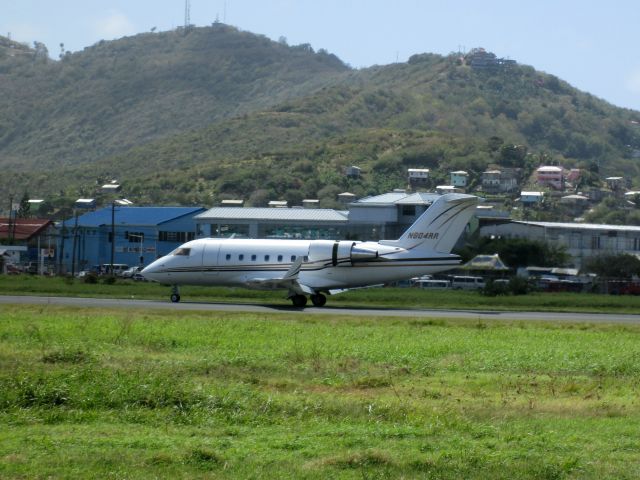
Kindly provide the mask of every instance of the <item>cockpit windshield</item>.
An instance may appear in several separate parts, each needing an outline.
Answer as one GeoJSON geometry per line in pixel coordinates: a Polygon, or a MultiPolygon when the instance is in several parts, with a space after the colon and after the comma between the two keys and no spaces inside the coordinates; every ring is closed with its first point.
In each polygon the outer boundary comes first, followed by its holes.
{"type": "Polygon", "coordinates": [[[189,256],[191,251],[191,249],[189,248],[179,247],[172,252],[171,255],[176,256],[189,256]]]}

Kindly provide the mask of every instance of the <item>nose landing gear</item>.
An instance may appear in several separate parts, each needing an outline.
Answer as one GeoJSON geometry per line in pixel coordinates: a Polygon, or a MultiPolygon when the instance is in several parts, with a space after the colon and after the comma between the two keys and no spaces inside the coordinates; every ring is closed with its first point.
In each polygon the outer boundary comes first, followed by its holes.
{"type": "Polygon", "coordinates": [[[173,285],[172,288],[172,292],[170,298],[171,302],[176,303],[180,302],[180,298],[179,289],[177,285],[173,285]]]}

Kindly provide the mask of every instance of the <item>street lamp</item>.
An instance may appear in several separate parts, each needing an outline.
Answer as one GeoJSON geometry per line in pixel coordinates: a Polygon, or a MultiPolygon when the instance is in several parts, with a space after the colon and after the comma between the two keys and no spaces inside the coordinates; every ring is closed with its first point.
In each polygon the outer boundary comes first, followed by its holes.
{"type": "Polygon", "coordinates": [[[74,202],[74,216],[75,218],[73,234],[72,253],[72,277],[75,277],[76,265],[76,260],[78,225],[78,209],[90,209],[95,207],[95,199],[80,198],[74,202]]]}
{"type": "Polygon", "coordinates": [[[115,242],[116,237],[115,234],[115,206],[128,206],[134,203],[124,198],[122,199],[117,199],[112,201],[111,206],[111,246],[110,269],[110,274],[113,275],[114,269],[115,242]]]}

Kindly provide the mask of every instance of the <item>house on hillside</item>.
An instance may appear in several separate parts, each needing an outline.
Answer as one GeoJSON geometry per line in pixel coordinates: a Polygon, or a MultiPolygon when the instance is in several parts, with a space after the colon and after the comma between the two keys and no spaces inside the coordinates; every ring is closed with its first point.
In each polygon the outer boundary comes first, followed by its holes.
{"type": "Polygon", "coordinates": [[[469,176],[468,172],[460,170],[458,171],[450,172],[450,177],[451,185],[455,187],[462,188],[467,188],[469,176]]]}
{"type": "Polygon", "coordinates": [[[360,177],[361,175],[361,168],[357,166],[350,166],[345,168],[345,174],[347,177],[356,179],[360,177]]]}
{"type": "Polygon", "coordinates": [[[518,179],[519,175],[517,169],[494,169],[492,170],[488,170],[482,173],[481,182],[483,191],[492,194],[516,192],[519,186],[518,179]]]}
{"type": "Polygon", "coordinates": [[[430,169],[408,168],[408,181],[411,188],[414,188],[427,185],[429,182],[430,169]]]}
{"type": "Polygon", "coordinates": [[[564,176],[562,167],[554,166],[541,166],[536,171],[536,181],[539,186],[546,186],[556,190],[564,190],[564,176]]]}

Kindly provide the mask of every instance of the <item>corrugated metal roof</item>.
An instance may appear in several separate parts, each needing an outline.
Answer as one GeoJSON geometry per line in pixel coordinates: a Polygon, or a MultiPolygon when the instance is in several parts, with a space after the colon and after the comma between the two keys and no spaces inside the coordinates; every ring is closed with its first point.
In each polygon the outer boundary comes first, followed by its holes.
{"type": "Polygon", "coordinates": [[[578,223],[546,222],[532,222],[516,221],[515,223],[536,226],[546,228],[555,228],[579,230],[612,230],[634,232],[640,233],[640,226],[621,225],[599,224],[578,223]]]}
{"type": "Polygon", "coordinates": [[[252,220],[275,221],[298,221],[321,222],[337,222],[346,223],[348,219],[348,212],[325,209],[280,208],[267,208],[253,207],[243,208],[221,207],[214,207],[196,216],[196,220],[252,220]]]}
{"type": "Polygon", "coordinates": [[[384,194],[363,198],[353,203],[356,205],[361,204],[400,204],[425,205],[430,204],[441,196],[439,194],[423,192],[412,193],[410,194],[403,192],[390,192],[384,194]]]}
{"type": "MultiPolygon", "coordinates": [[[[127,207],[115,206],[115,224],[121,225],[156,226],[187,215],[191,215],[206,210],[202,207],[143,207],[125,206],[127,207]]],[[[84,214],[78,217],[78,225],[84,227],[97,227],[111,224],[111,206],[105,208],[84,214]]],[[[74,222],[73,218],[65,220],[67,223],[74,222]]]]}
{"type": "Polygon", "coordinates": [[[13,218],[10,220],[7,218],[0,218],[0,238],[11,238],[17,240],[27,240],[37,235],[54,223],[47,219],[35,219],[13,218]]]}

